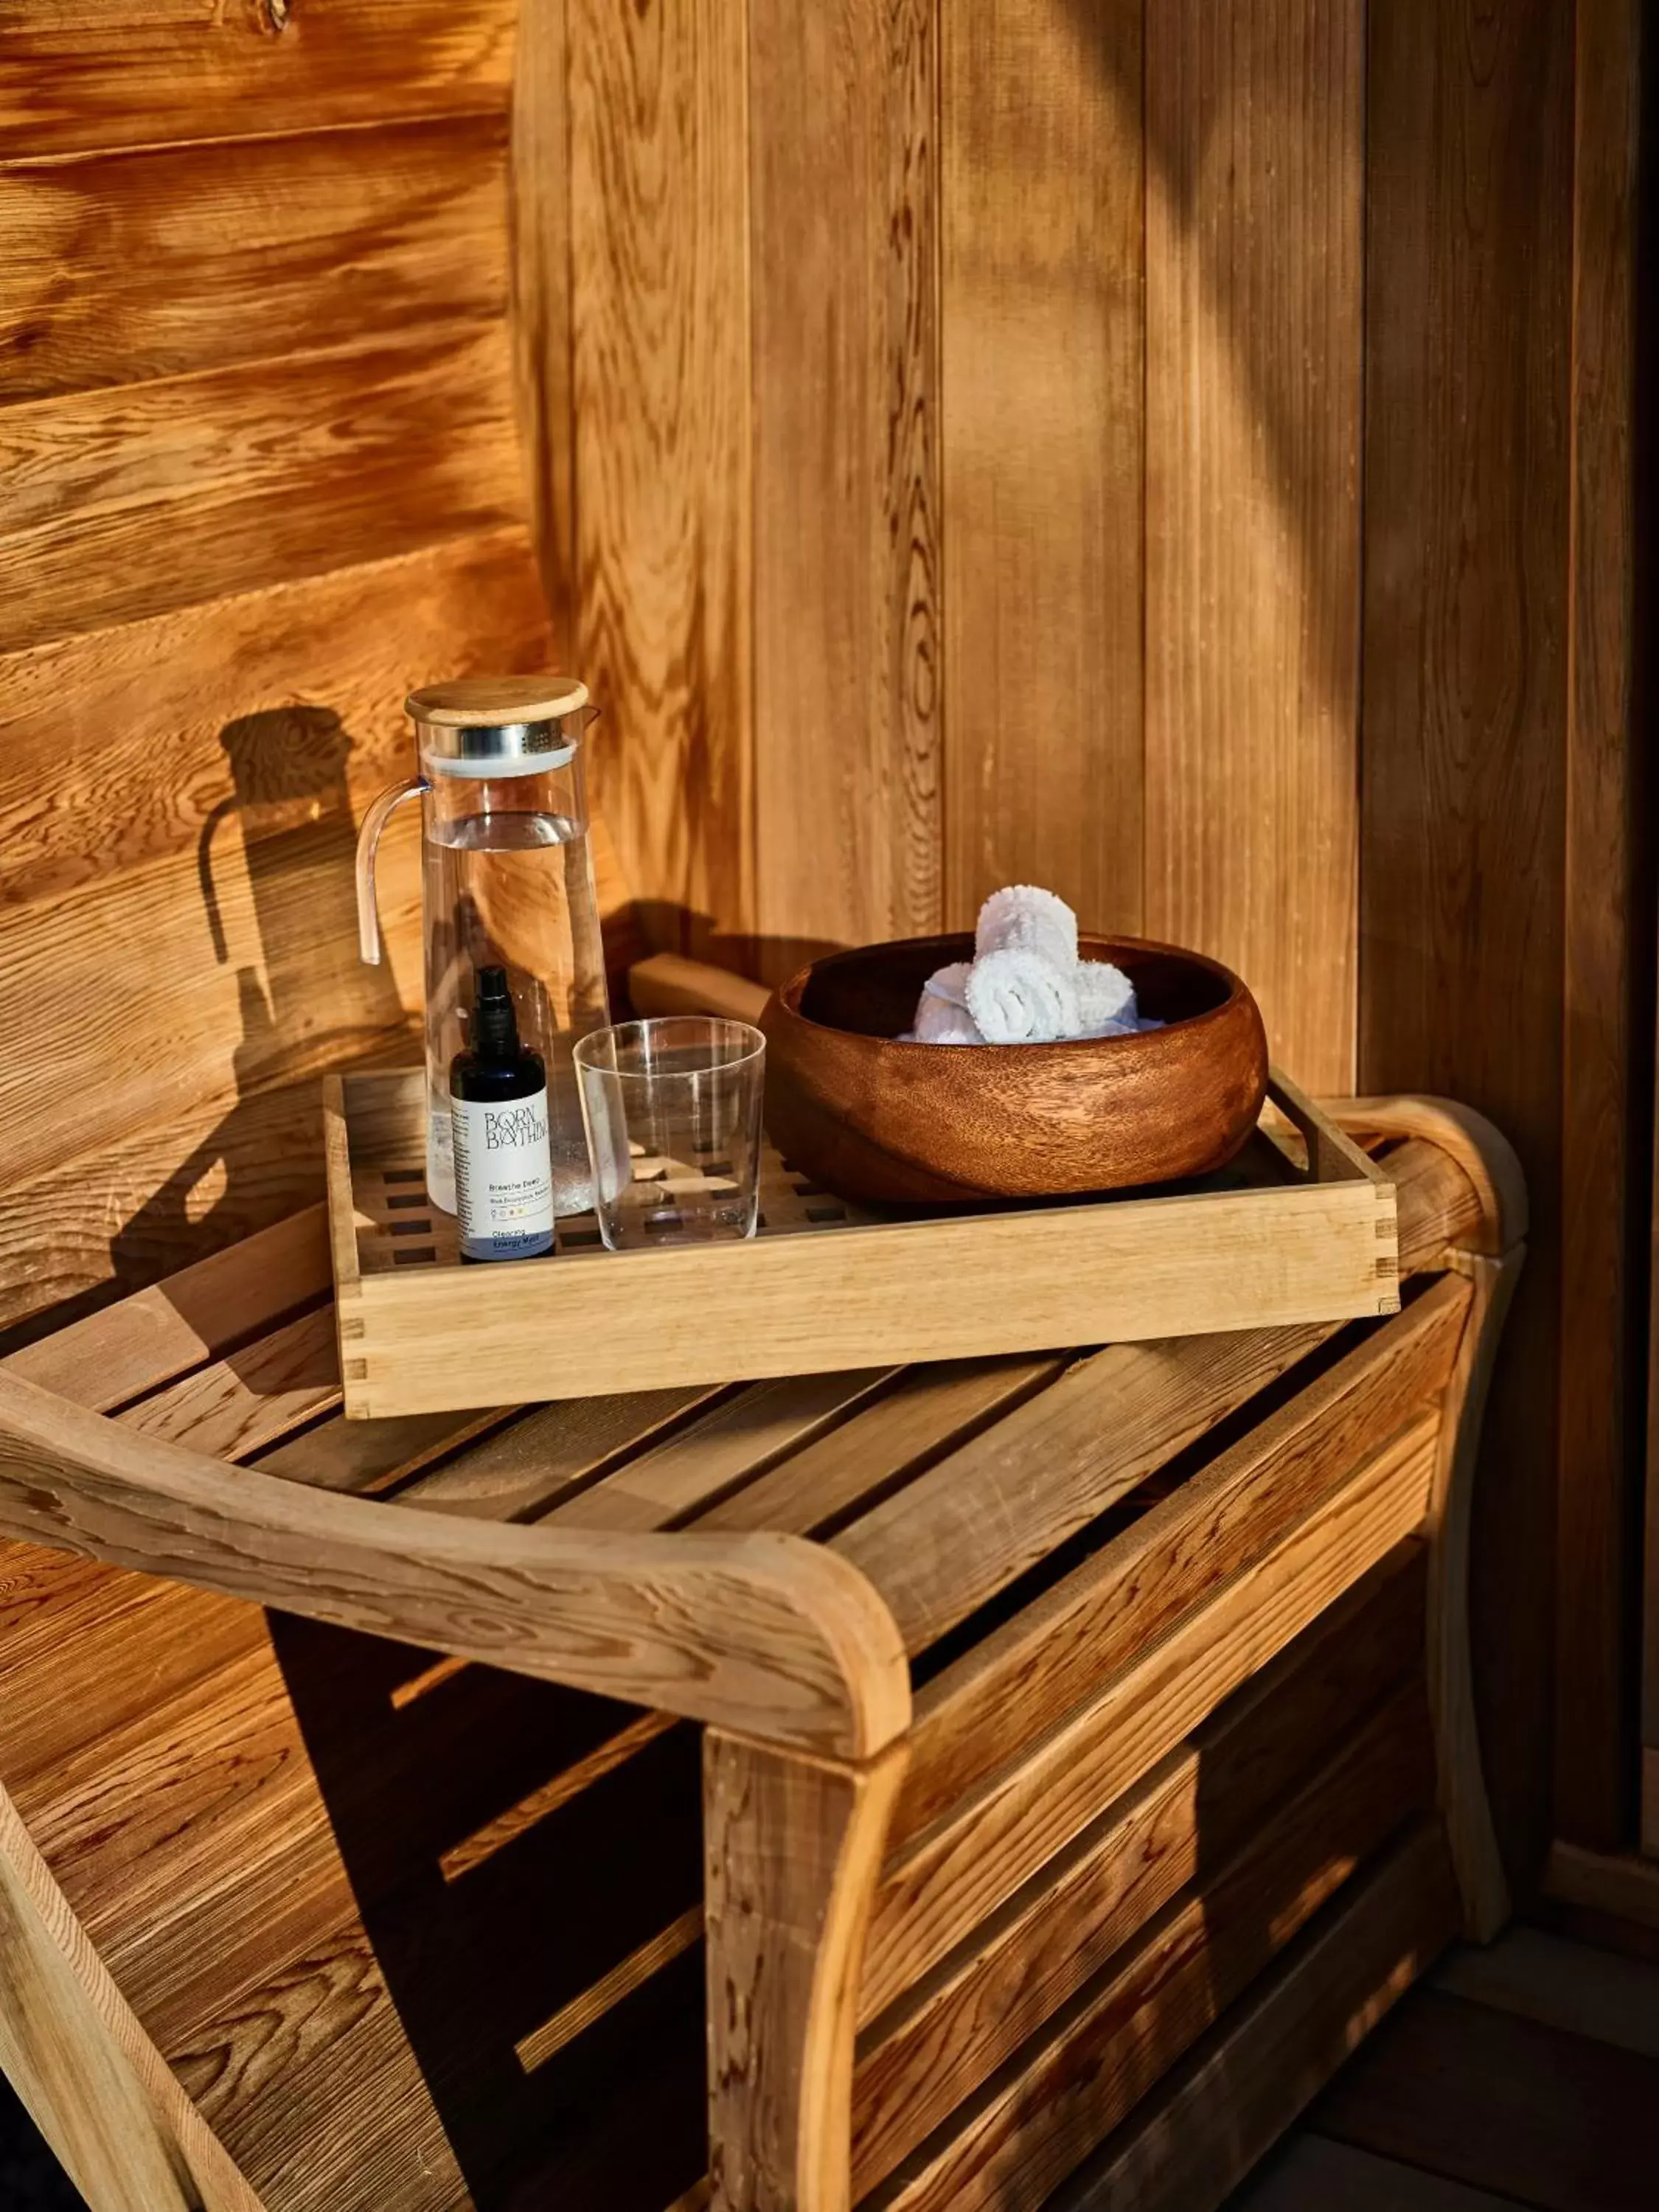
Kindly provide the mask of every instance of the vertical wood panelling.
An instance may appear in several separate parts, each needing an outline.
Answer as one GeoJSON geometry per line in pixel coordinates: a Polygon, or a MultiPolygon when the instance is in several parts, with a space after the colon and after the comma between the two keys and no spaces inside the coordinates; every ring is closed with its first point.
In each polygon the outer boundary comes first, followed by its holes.
{"type": "Polygon", "coordinates": [[[1073,902],[1088,927],[1138,931],[1142,917],[1142,193],[1140,0],[982,0],[945,9],[943,81],[943,364],[945,566],[945,904],[952,925],[968,927],[985,895],[1007,881],[1040,881],[1073,902]]]}
{"type": "Polygon", "coordinates": [[[1637,1279],[1630,1267],[1630,978],[1637,818],[1632,724],[1635,201],[1638,119],[1638,0],[1582,0],[1577,12],[1571,430],[1572,441],[1563,1039],[1562,1251],[1555,1828],[1568,1841],[1610,1850],[1628,1842],[1634,1780],[1635,1682],[1630,1564],[1637,1547],[1639,1502],[1632,1408],[1634,1341],[1626,1317],[1637,1279]]]}
{"type": "Polygon", "coordinates": [[[1360,0],[1161,0],[1146,9],[1146,923],[1148,933],[1219,955],[1247,977],[1261,1004],[1274,1056],[1311,1090],[1350,1091],[1354,1070],[1361,371],[1364,9],[1360,0]]]}
{"type": "Polygon", "coordinates": [[[910,933],[933,927],[939,906],[937,356],[937,0],[754,0],[750,35],[753,260],[757,861],[756,917],[763,970],[775,977],[814,946],[910,933]]]}
{"type": "Polygon", "coordinates": [[[532,538],[552,629],[556,668],[574,669],[576,607],[570,168],[567,0],[538,0],[524,9],[519,26],[510,141],[510,316],[518,422],[532,538]]]}
{"type": "Polygon", "coordinates": [[[743,936],[750,929],[752,823],[750,638],[747,7],[733,0],[685,0],[685,5],[618,8],[612,0],[567,0],[570,168],[572,403],[574,412],[576,632],[574,659],[604,707],[593,742],[599,789],[656,943],[707,954],[716,934],[743,936]]]}
{"type": "Polygon", "coordinates": [[[1573,24],[1571,11],[1539,0],[1478,5],[1392,0],[1370,10],[1363,860],[1361,875],[1360,1087],[1443,1091],[1490,1115],[1518,1147],[1530,1184],[1534,1235],[1495,1382],[1476,1509],[1474,1620],[1486,1764],[1502,1831],[1522,1861],[1543,1842],[1548,1778],[1559,1254],[1566,617],[1573,24]]]}

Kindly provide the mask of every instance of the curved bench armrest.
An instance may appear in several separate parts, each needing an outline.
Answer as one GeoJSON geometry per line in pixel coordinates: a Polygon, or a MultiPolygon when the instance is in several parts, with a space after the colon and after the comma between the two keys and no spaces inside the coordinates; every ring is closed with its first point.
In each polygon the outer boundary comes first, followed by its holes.
{"type": "Polygon", "coordinates": [[[800,1538],[778,1534],[612,1535],[483,1523],[318,1491],[141,1437],[35,1386],[0,1374],[0,1534],[667,1711],[795,1748],[862,1760],[906,1731],[909,1718],[908,1670],[898,1632],[882,1599],[849,1562],[800,1538]]]}
{"type": "Polygon", "coordinates": [[[1322,1109],[1349,1135],[1425,1139],[1449,1155],[1473,1186],[1482,1215],[1482,1226],[1468,1249],[1498,1258],[1525,1241],[1528,1225],[1528,1200],[1522,1165],[1509,1139],[1486,1118],[1457,1102],[1428,1096],[1402,1094],[1321,1101],[1322,1109]]]}

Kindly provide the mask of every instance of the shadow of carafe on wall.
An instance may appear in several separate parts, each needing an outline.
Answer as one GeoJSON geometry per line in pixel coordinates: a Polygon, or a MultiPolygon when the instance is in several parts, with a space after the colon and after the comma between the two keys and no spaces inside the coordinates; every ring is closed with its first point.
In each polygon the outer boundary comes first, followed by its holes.
{"type": "Polygon", "coordinates": [[[220,732],[232,786],[203,820],[196,853],[206,931],[201,976],[173,980],[172,986],[216,1006],[223,999],[222,970],[234,969],[237,1032],[228,1066],[234,1097],[112,1237],[110,1251],[118,1287],[131,1290],[321,1197],[320,1072],[407,1036],[408,1017],[390,969],[363,967],[357,957],[354,873],[356,832],[347,770],[354,743],[334,709],[307,705],[240,716],[220,732]],[[230,829],[240,830],[238,861],[230,829]]]}

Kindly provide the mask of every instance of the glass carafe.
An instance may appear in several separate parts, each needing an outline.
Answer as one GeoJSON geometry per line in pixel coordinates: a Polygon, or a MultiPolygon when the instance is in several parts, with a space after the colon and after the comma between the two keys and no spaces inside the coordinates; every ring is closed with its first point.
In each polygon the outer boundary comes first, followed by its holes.
{"type": "Polygon", "coordinates": [[[547,1070],[555,1212],[563,1217],[588,1210],[592,1188],[571,1054],[577,1039],[610,1019],[581,761],[581,735],[594,716],[585,686],[569,678],[462,680],[414,692],[405,702],[416,730],[420,774],[382,793],[363,815],[356,853],[361,957],[372,965],[381,959],[374,866],[380,835],[394,808],[417,794],[422,800],[428,1197],[447,1212],[456,1211],[448,1069],[466,1042],[477,969],[490,964],[507,969],[521,1039],[542,1055],[547,1070]]]}

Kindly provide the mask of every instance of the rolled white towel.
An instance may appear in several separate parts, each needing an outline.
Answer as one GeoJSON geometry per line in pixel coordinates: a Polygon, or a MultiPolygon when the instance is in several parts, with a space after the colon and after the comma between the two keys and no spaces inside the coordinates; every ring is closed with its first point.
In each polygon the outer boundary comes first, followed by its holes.
{"type": "Polygon", "coordinates": [[[951,963],[937,970],[924,984],[922,996],[967,1012],[965,988],[971,963],[964,961],[951,963]]]}
{"type": "Polygon", "coordinates": [[[1063,974],[1077,967],[1079,958],[1078,924],[1073,911],[1056,894],[1037,886],[1017,884],[992,893],[981,908],[975,928],[975,951],[978,957],[1002,951],[1026,951],[1038,955],[1063,974]]]}
{"type": "Polygon", "coordinates": [[[1134,1033],[1139,1026],[1135,990],[1127,975],[1109,962],[1083,961],[1076,969],[1076,989],[1084,1035],[1095,1036],[1134,1033]]]}
{"type": "Polygon", "coordinates": [[[986,1042],[970,1014],[963,1008],[924,990],[917,1009],[915,1028],[908,1041],[939,1045],[981,1045],[986,1042]]]}
{"type": "Polygon", "coordinates": [[[974,962],[966,982],[967,1006],[984,1041],[989,1043],[1048,1042],[1079,1036],[1081,1025],[1073,969],[1059,968],[1038,951],[1024,947],[1006,947],[983,954],[974,962]]]}

